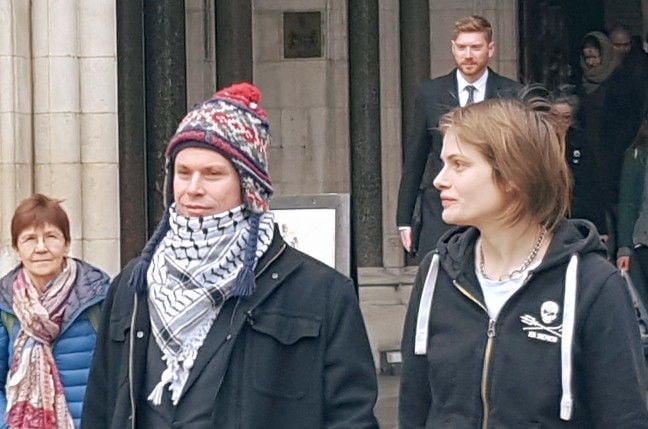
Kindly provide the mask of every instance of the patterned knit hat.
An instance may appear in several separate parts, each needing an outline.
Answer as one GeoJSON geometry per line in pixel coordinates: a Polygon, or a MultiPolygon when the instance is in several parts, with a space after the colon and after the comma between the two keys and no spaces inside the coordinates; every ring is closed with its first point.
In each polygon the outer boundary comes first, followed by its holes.
{"type": "MultiPolygon", "coordinates": [[[[199,105],[187,114],[179,125],[175,135],[171,139],[166,151],[167,161],[167,181],[172,182],[175,158],[178,152],[188,146],[206,147],[215,150],[232,162],[239,175],[242,189],[242,198],[248,210],[254,213],[267,212],[269,205],[268,201],[273,192],[271,181],[268,172],[267,149],[270,142],[270,136],[266,113],[258,104],[261,96],[260,91],[251,84],[244,82],[229,86],[213,94],[212,98],[199,105]]],[[[172,183],[167,183],[167,198],[172,201],[172,183]]]]}
{"type": "MultiPolygon", "coordinates": [[[[269,126],[266,113],[258,104],[261,96],[260,91],[250,83],[242,82],[230,86],[216,92],[211,98],[196,107],[186,115],[179,125],[166,150],[165,204],[167,208],[174,201],[173,184],[175,157],[183,149],[189,147],[213,149],[232,162],[239,175],[243,203],[251,213],[249,220],[250,234],[244,256],[244,265],[237,278],[233,294],[237,296],[248,296],[254,291],[254,279],[253,266],[255,262],[260,216],[269,209],[269,199],[273,192],[272,186],[267,167],[267,147],[270,142],[269,126]]],[[[167,209],[156,229],[141,253],[141,257],[134,267],[128,283],[139,293],[146,293],[146,272],[156,248],[169,229],[169,210],[167,209]]]]}

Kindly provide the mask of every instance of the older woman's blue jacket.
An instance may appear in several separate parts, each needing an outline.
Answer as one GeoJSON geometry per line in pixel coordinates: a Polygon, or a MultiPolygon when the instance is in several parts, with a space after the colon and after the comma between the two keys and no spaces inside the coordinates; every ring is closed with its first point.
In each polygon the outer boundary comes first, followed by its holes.
{"type": "MultiPolygon", "coordinates": [[[[53,343],[53,355],[60,374],[65,396],[75,427],[79,427],[87,381],[96,338],[95,322],[98,318],[99,308],[105,297],[110,280],[108,275],[99,269],[87,263],[75,259],[78,264],[76,283],[69,297],[59,337],[53,343]]],[[[20,268],[19,266],[0,279],[0,423],[0,428],[7,428],[4,418],[6,404],[5,387],[13,350],[13,345],[21,325],[12,310],[13,282],[20,268]]]]}

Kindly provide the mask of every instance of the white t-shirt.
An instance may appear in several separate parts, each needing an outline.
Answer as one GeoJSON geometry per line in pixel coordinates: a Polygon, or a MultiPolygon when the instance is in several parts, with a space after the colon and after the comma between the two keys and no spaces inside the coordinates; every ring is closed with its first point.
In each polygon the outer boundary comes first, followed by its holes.
{"type": "Polygon", "coordinates": [[[537,260],[529,266],[526,270],[512,278],[499,281],[487,278],[480,273],[478,269],[476,271],[477,278],[480,284],[483,293],[486,306],[490,317],[495,321],[501,309],[511,296],[524,284],[528,277],[529,272],[540,264],[541,260],[537,260]]]}

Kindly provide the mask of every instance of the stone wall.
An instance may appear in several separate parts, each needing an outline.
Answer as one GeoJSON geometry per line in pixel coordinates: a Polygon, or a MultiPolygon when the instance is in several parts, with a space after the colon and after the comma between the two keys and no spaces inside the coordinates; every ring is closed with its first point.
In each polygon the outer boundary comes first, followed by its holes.
{"type": "Polygon", "coordinates": [[[254,80],[263,93],[262,104],[268,113],[273,140],[269,153],[270,170],[277,195],[293,195],[327,193],[348,193],[350,188],[349,161],[348,88],[347,43],[347,15],[346,2],[342,0],[253,0],[253,38],[254,80]],[[318,58],[284,58],[283,45],[283,13],[317,11],[321,12],[322,44],[322,56],[318,58]]]}
{"type": "MultiPolygon", "coordinates": [[[[118,188],[115,13],[115,0],[98,0],[91,2],[80,0],[37,1],[3,0],[0,4],[0,84],[2,88],[0,95],[0,133],[2,186],[0,230],[3,255],[11,254],[9,223],[15,206],[24,198],[36,191],[61,200],[71,222],[71,254],[95,264],[114,275],[119,269],[119,225],[118,188]]],[[[8,270],[13,261],[4,258],[2,272],[8,270]]]]}

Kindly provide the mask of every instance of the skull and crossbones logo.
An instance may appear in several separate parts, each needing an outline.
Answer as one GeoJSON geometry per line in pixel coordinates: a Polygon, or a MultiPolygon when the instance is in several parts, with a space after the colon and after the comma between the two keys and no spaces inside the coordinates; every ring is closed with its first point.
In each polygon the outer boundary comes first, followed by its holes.
{"type": "Polygon", "coordinates": [[[520,321],[524,324],[523,331],[527,331],[527,337],[554,343],[562,336],[562,324],[554,326],[550,326],[558,317],[560,311],[560,307],[555,301],[545,301],[540,308],[540,318],[542,322],[538,321],[534,316],[527,314],[520,316],[520,321]]]}

